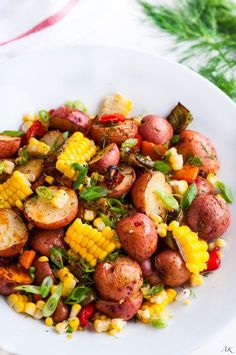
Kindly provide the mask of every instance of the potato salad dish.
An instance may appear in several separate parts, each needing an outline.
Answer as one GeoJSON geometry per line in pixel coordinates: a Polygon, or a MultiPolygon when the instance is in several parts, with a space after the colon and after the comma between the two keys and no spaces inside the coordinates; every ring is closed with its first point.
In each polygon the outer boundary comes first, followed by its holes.
{"type": "MultiPolygon", "coordinates": [[[[19,130],[2,132],[0,136],[0,293],[14,311],[42,321],[60,334],[67,333],[70,339],[73,333],[91,328],[95,331],[116,335],[123,329],[128,320],[135,320],[157,328],[166,328],[170,315],[169,303],[181,302],[183,306],[191,303],[194,287],[201,286],[209,273],[221,267],[222,249],[227,242],[222,238],[230,223],[230,212],[228,206],[233,200],[231,191],[217,176],[220,165],[215,148],[211,141],[202,134],[188,128],[193,118],[189,110],[179,102],[166,118],[155,114],[135,116],[131,114],[132,102],[123,95],[119,93],[106,97],[96,117],[89,115],[85,106],[81,101],[69,101],[62,106],[25,115],[19,130]]],[[[22,317],[22,322],[28,321],[22,317]]]]}

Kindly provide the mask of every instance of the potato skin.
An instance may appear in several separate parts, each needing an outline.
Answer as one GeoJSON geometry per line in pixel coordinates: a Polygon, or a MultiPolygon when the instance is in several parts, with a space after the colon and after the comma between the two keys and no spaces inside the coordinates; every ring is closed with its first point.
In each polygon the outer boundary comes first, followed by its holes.
{"type": "Polygon", "coordinates": [[[115,143],[112,143],[106,147],[95,156],[89,163],[89,168],[91,172],[97,172],[102,174],[106,173],[109,166],[116,166],[119,164],[120,156],[119,148],[118,147],[115,143]]]}
{"type": "Polygon", "coordinates": [[[13,137],[2,135],[0,135],[0,159],[10,158],[10,157],[14,156],[20,147],[21,141],[21,137],[13,137]]]}
{"type": "Polygon", "coordinates": [[[143,277],[145,278],[153,273],[153,268],[152,264],[151,259],[147,259],[139,263],[140,267],[142,271],[143,277]]]}
{"type": "Polygon", "coordinates": [[[198,175],[195,181],[197,188],[197,196],[208,195],[213,195],[214,193],[214,189],[212,185],[211,185],[209,181],[204,178],[198,175]]]}
{"type": "Polygon", "coordinates": [[[178,153],[183,155],[184,161],[186,162],[190,156],[195,156],[200,158],[202,162],[202,166],[199,167],[199,169],[207,174],[210,172],[217,173],[219,169],[220,165],[216,152],[215,148],[209,139],[203,135],[195,131],[189,130],[184,130],[180,135],[180,142],[176,146],[178,153]]]}
{"type": "Polygon", "coordinates": [[[127,253],[131,257],[139,262],[141,262],[147,259],[156,251],[158,239],[156,230],[154,224],[151,219],[142,213],[135,213],[135,214],[125,218],[119,220],[116,226],[116,231],[123,248],[127,253]]]}
{"type": "Polygon", "coordinates": [[[188,225],[193,231],[198,233],[199,237],[207,241],[208,242],[217,238],[223,235],[227,229],[230,223],[230,212],[228,207],[225,201],[221,198],[216,196],[210,195],[197,197],[193,202],[188,211],[186,220],[188,225]]]}
{"type": "Polygon", "coordinates": [[[49,124],[51,128],[58,129],[62,131],[69,131],[73,133],[74,132],[79,131],[86,135],[87,135],[90,129],[91,125],[91,123],[89,117],[83,112],[77,109],[71,108],[73,107],[65,106],[64,105],[55,110],[55,111],[51,116],[50,121],[49,119],[49,124]]]}
{"type": "Polygon", "coordinates": [[[128,320],[130,319],[136,314],[140,307],[142,303],[143,297],[141,292],[137,292],[137,293],[124,301],[124,302],[120,303],[117,301],[109,301],[100,299],[96,301],[95,306],[96,310],[105,314],[109,317],[114,318],[121,318],[124,320],[128,320]]]}
{"type": "Polygon", "coordinates": [[[190,273],[186,266],[184,261],[180,253],[176,251],[170,250],[165,250],[158,254],[155,258],[155,266],[158,273],[165,285],[172,287],[177,287],[182,285],[187,282],[190,277],[190,273]]]}
{"type": "Polygon", "coordinates": [[[120,172],[124,175],[124,179],[121,182],[121,183],[116,186],[113,190],[111,190],[108,196],[110,198],[121,198],[121,197],[129,192],[135,182],[136,178],[136,174],[134,169],[130,166],[129,166],[124,165],[120,166],[120,172]]]}
{"type": "Polygon", "coordinates": [[[118,124],[110,126],[104,126],[97,124],[99,123],[94,123],[91,128],[90,133],[95,142],[100,145],[104,140],[105,138],[106,143],[115,143],[119,146],[126,140],[129,138],[132,138],[136,136],[138,132],[138,128],[135,122],[131,120],[126,120],[125,122],[118,124]]]}
{"type": "Polygon", "coordinates": [[[0,270],[0,294],[6,295],[10,295],[10,294],[15,292],[14,287],[15,287],[19,285],[26,285],[31,284],[33,280],[23,268],[15,265],[11,265],[2,267],[1,265],[0,270]]]}
{"type": "Polygon", "coordinates": [[[162,283],[161,278],[159,276],[157,271],[155,269],[151,274],[146,277],[146,278],[149,283],[151,287],[154,286],[158,285],[162,283]]]}
{"type": "Polygon", "coordinates": [[[61,228],[54,230],[43,230],[36,228],[34,230],[33,228],[30,238],[30,246],[36,251],[42,255],[49,257],[50,255],[51,248],[54,246],[61,247],[65,247],[65,244],[66,245],[64,241],[65,233],[63,228],[61,228]]]}
{"type": "Polygon", "coordinates": [[[48,261],[42,262],[41,262],[38,260],[39,256],[36,256],[32,264],[33,267],[35,267],[35,274],[34,283],[37,285],[41,285],[45,277],[50,276],[52,277],[54,283],[56,283],[56,280],[50,265],[48,261]]]}
{"type": "Polygon", "coordinates": [[[143,282],[142,273],[139,264],[135,261],[128,257],[122,256],[113,261],[109,262],[104,261],[98,264],[95,271],[93,276],[96,286],[97,290],[103,300],[118,301],[125,300],[133,295],[138,292],[141,287],[143,282]]]}
{"type": "Polygon", "coordinates": [[[164,118],[157,115],[147,115],[142,118],[141,124],[139,128],[139,131],[144,141],[145,140],[151,142],[155,144],[164,144],[170,141],[170,140],[173,136],[173,129],[169,122],[164,118]]]}
{"type": "Polygon", "coordinates": [[[60,299],[56,308],[56,309],[52,315],[52,318],[55,323],[59,323],[64,321],[65,320],[69,318],[70,310],[69,306],[67,305],[60,299]]]}

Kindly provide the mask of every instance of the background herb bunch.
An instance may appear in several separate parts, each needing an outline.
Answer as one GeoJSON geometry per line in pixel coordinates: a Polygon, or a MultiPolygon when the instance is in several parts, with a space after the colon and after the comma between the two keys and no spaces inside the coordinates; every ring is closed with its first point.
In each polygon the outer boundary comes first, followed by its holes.
{"type": "Polygon", "coordinates": [[[176,0],[176,5],[172,7],[158,4],[152,4],[146,1],[140,0],[140,3],[147,16],[151,19],[154,24],[174,37],[177,45],[173,48],[178,52],[180,62],[184,62],[221,88],[227,94],[236,101],[236,3],[229,0],[176,0]]]}

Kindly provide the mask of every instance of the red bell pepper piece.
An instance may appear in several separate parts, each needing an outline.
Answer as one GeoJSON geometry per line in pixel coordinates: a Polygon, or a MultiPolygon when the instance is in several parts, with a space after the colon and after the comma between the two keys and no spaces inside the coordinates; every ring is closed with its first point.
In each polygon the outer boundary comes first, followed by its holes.
{"type": "Polygon", "coordinates": [[[137,143],[134,148],[137,150],[141,147],[142,142],[142,138],[140,134],[138,134],[134,137],[137,139],[137,143]]]}
{"type": "Polygon", "coordinates": [[[48,112],[49,116],[51,116],[55,111],[55,109],[50,109],[48,112]]]}
{"type": "Polygon", "coordinates": [[[44,125],[38,120],[32,124],[32,125],[26,132],[22,138],[22,143],[23,145],[27,145],[29,142],[30,138],[35,137],[40,138],[44,136],[47,132],[47,131],[44,125]]]}
{"type": "Polygon", "coordinates": [[[119,113],[115,113],[113,114],[103,114],[100,118],[100,123],[106,124],[111,123],[113,123],[124,122],[126,119],[124,115],[119,113]]]}
{"type": "Polygon", "coordinates": [[[80,325],[83,326],[88,327],[90,326],[90,322],[88,321],[92,316],[94,312],[95,309],[93,304],[91,303],[89,304],[88,304],[82,308],[78,315],[78,317],[80,321],[80,325]]]}
{"type": "Polygon", "coordinates": [[[207,263],[207,272],[215,270],[219,268],[221,263],[221,259],[218,253],[219,249],[220,248],[216,247],[209,253],[209,259],[207,263]]]}

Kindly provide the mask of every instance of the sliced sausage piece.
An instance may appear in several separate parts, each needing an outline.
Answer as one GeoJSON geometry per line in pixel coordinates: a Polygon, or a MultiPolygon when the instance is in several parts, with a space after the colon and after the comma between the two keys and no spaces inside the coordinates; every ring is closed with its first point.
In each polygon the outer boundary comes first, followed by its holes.
{"type": "Polygon", "coordinates": [[[107,169],[111,166],[117,166],[119,162],[120,158],[120,153],[118,147],[115,143],[112,143],[106,147],[97,154],[89,163],[89,165],[90,171],[94,172],[92,171],[98,172],[102,174],[107,172],[107,169]]]}
{"type": "Polygon", "coordinates": [[[51,248],[54,246],[59,247],[65,247],[65,244],[66,245],[64,241],[65,233],[63,228],[61,228],[54,230],[45,230],[37,228],[35,228],[34,230],[33,228],[30,238],[30,244],[33,249],[42,255],[49,257],[50,255],[51,248]]]}
{"type": "Polygon", "coordinates": [[[26,227],[22,219],[13,210],[4,208],[0,210],[0,227],[1,225],[0,232],[0,256],[5,257],[9,257],[18,254],[23,247],[27,241],[28,237],[28,232],[26,227]]]}
{"type": "Polygon", "coordinates": [[[0,159],[10,158],[15,155],[18,150],[20,147],[21,141],[21,137],[15,137],[4,135],[0,135],[0,159]]]}
{"type": "Polygon", "coordinates": [[[25,270],[25,269],[15,265],[4,266],[6,267],[1,266],[0,269],[0,294],[6,295],[10,295],[10,294],[15,292],[14,287],[21,285],[24,285],[31,284],[33,280],[25,270]]]}

